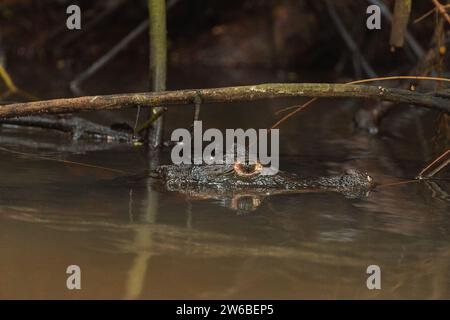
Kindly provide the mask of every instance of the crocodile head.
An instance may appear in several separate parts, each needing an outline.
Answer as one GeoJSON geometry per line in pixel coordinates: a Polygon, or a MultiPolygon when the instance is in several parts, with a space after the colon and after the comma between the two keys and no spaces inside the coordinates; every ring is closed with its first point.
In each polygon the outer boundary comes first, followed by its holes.
{"type": "Polygon", "coordinates": [[[163,183],[166,189],[188,195],[190,198],[203,199],[214,199],[221,200],[228,206],[239,211],[252,211],[259,205],[266,196],[278,194],[331,191],[338,192],[350,198],[364,197],[373,186],[373,180],[367,173],[354,169],[349,169],[340,174],[320,177],[304,178],[294,174],[280,171],[273,175],[264,174],[263,167],[258,163],[251,165],[246,165],[236,162],[232,164],[195,165],[162,165],[155,170],[156,175],[163,183]]]}

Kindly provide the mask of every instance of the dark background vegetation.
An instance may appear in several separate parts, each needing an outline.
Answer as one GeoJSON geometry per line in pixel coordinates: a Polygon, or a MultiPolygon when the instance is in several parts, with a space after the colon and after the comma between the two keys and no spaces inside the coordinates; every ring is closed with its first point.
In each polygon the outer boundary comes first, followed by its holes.
{"type": "MultiPolygon", "coordinates": [[[[173,70],[190,70],[215,69],[217,78],[223,79],[220,84],[229,85],[253,82],[254,75],[263,73],[272,81],[334,81],[344,78],[354,78],[351,55],[332,22],[323,1],[269,0],[219,1],[201,0],[180,0],[168,11],[169,67],[171,71],[168,81],[168,88],[177,87],[177,77],[173,70]],[[238,75],[229,75],[239,68],[238,75]]],[[[56,79],[59,85],[63,86],[102,55],[147,17],[146,1],[123,1],[115,10],[92,26],[88,24],[114,5],[118,0],[98,1],[3,0],[0,5],[0,31],[3,49],[7,55],[8,69],[22,88],[32,82],[38,96],[53,95],[47,86],[56,79]],[[82,31],[70,31],[65,28],[66,15],[65,10],[69,4],[78,4],[82,9],[82,31]]],[[[363,54],[379,74],[402,74],[412,69],[416,64],[408,48],[389,53],[390,22],[383,18],[381,30],[369,31],[366,27],[366,9],[369,3],[365,1],[334,1],[337,10],[363,54]]],[[[148,66],[148,36],[146,31],[102,71],[117,75],[107,80],[115,84],[106,86],[111,90],[134,91],[146,88],[148,66]]],[[[433,15],[419,23],[410,25],[411,32],[425,50],[431,47],[436,19],[433,15]]],[[[411,21],[432,8],[431,1],[414,1],[411,21]]]]}

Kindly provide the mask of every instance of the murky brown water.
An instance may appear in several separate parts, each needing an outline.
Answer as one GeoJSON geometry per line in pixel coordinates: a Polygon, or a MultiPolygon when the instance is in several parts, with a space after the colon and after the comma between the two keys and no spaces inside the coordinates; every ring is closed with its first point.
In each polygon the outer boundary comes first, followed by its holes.
{"type": "MultiPolygon", "coordinates": [[[[68,138],[52,132],[0,127],[0,298],[163,298],[210,299],[255,298],[450,298],[450,220],[449,183],[415,183],[376,189],[363,199],[346,199],[342,195],[330,193],[280,195],[265,199],[259,208],[251,214],[241,215],[213,200],[192,200],[176,194],[153,190],[149,179],[142,174],[149,168],[143,148],[119,144],[106,144],[93,141],[71,142],[68,138]],[[73,264],[80,265],[82,273],[82,291],[69,291],[66,287],[66,267],[73,264]],[[382,290],[369,291],[366,286],[366,267],[372,264],[380,265],[382,274],[382,290]],[[124,174],[39,158],[32,154],[108,167],[129,172],[124,174]]],[[[385,122],[383,136],[373,137],[352,131],[352,115],[358,105],[349,106],[345,100],[324,100],[288,121],[280,130],[281,169],[309,176],[336,173],[349,166],[365,169],[381,184],[414,177],[432,157],[429,145],[432,121],[417,122],[418,117],[393,117],[385,122]]],[[[273,101],[241,105],[220,105],[204,106],[201,112],[204,128],[268,128],[274,121],[274,111],[294,103],[290,101],[273,101]]],[[[251,80],[233,70],[229,74],[236,78],[226,80],[225,73],[213,79],[215,73],[207,72],[207,76],[178,72],[171,79],[172,87],[202,87],[273,81],[273,78],[251,72],[251,80]]],[[[138,80],[131,71],[113,81],[107,74],[85,93],[95,93],[145,90],[146,77],[138,80]]],[[[192,117],[192,108],[176,107],[167,114],[167,132],[179,127],[189,127],[192,117]]],[[[133,123],[134,110],[126,112],[102,113],[92,116],[96,120],[107,124],[125,118],[133,123]]],[[[161,154],[161,163],[169,162],[169,150],[161,154]]],[[[58,96],[68,96],[57,88],[49,91],[58,96]]]]}
{"type": "MultiPolygon", "coordinates": [[[[131,174],[120,174],[0,150],[0,298],[284,298],[450,298],[450,219],[449,184],[444,182],[434,184],[414,183],[377,189],[364,199],[348,199],[334,193],[281,195],[266,199],[256,211],[248,215],[240,215],[212,200],[190,200],[176,194],[152,190],[150,180],[132,175],[147,170],[144,151],[136,147],[88,142],[71,143],[66,137],[37,130],[1,129],[0,147],[25,153],[37,154],[124,170],[131,174]],[[82,291],[66,290],[66,267],[72,264],[80,265],[82,272],[82,291]],[[366,267],[372,264],[380,265],[382,273],[382,290],[369,291],[366,286],[366,267]]],[[[343,101],[325,101],[287,123],[281,130],[282,169],[312,175],[338,172],[348,165],[366,169],[379,184],[413,177],[430,157],[416,129],[409,129],[399,138],[387,136],[376,138],[353,133],[350,125],[351,113],[343,101]]],[[[202,109],[204,124],[209,127],[267,127],[273,120],[274,106],[287,104],[271,102],[245,106],[209,106],[202,109]]],[[[168,119],[172,127],[188,126],[191,110],[179,108],[168,119]]],[[[168,154],[164,153],[161,162],[167,162],[168,154]]]]}

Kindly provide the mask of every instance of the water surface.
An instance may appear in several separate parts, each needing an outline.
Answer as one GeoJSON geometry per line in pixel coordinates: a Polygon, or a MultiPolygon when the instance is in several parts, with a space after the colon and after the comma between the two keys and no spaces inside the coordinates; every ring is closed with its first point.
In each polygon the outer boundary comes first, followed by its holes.
{"type": "MultiPolygon", "coordinates": [[[[189,199],[181,195],[153,189],[151,180],[145,175],[149,163],[143,148],[90,141],[71,142],[68,137],[35,129],[18,129],[2,127],[0,137],[0,164],[0,298],[115,298],[250,299],[347,298],[450,298],[450,223],[449,182],[413,183],[376,189],[363,199],[348,199],[336,193],[317,193],[280,195],[265,199],[259,208],[250,214],[240,215],[216,201],[189,199]],[[82,272],[82,291],[69,291],[66,287],[66,267],[73,264],[80,265],[82,272]],[[382,289],[370,291],[366,286],[366,267],[373,264],[380,265],[382,272],[382,289]],[[125,171],[120,173],[40,158],[36,155],[87,163],[125,171]]],[[[406,126],[402,134],[374,137],[352,130],[351,116],[357,105],[350,108],[344,100],[323,102],[287,123],[281,130],[281,169],[305,175],[335,174],[347,167],[355,167],[368,171],[378,184],[384,184],[413,178],[432,156],[425,139],[416,125],[406,126]]],[[[252,105],[222,105],[204,106],[201,114],[205,127],[233,128],[242,127],[266,128],[274,121],[273,111],[288,104],[282,101],[257,103],[252,105]]],[[[189,125],[193,110],[180,107],[169,113],[167,131],[189,125]]],[[[169,154],[168,149],[159,156],[162,163],[167,163],[169,154]]]]}

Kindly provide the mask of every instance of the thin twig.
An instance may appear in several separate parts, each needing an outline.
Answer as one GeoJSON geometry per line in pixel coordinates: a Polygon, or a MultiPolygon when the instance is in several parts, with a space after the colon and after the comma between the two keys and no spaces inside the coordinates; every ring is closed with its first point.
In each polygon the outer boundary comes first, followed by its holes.
{"type": "MultiPolygon", "coordinates": [[[[444,78],[435,77],[415,76],[392,76],[388,77],[381,77],[365,79],[357,80],[349,82],[345,84],[356,84],[372,82],[379,81],[394,80],[403,79],[426,80],[441,81],[446,82],[450,82],[450,79],[444,78]]],[[[297,105],[288,107],[277,111],[276,114],[281,113],[295,108],[297,109],[285,116],[274,124],[271,129],[278,127],[282,123],[297,113],[303,110],[317,100],[317,97],[309,100],[305,103],[299,106],[297,105]]]]}
{"type": "Polygon", "coordinates": [[[435,81],[446,82],[450,82],[449,78],[438,77],[418,76],[390,76],[386,77],[382,77],[366,79],[357,80],[347,83],[350,84],[358,84],[372,82],[376,81],[397,80],[402,80],[406,79],[415,80],[422,80],[435,81]]]}
{"type": "Polygon", "coordinates": [[[446,8],[437,0],[432,0],[432,1],[436,7],[436,8],[439,12],[447,21],[450,25],[450,15],[446,12],[446,8]]]}
{"type": "Polygon", "coordinates": [[[296,108],[296,109],[285,116],[283,117],[278,121],[270,127],[270,130],[277,128],[278,126],[297,113],[305,109],[306,108],[318,99],[319,98],[315,98],[311,99],[305,103],[299,106],[293,106],[288,108],[296,108]]]}
{"type": "Polygon", "coordinates": [[[403,180],[405,181],[394,182],[390,183],[382,184],[376,186],[376,189],[380,189],[381,188],[395,186],[407,184],[413,183],[417,183],[419,181],[417,180],[403,180]]]}
{"type": "Polygon", "coordinates": [[[46,156],[37,155],[37,154],[26,153],[8,149],[9,148],[0,147],[0,150],[6,152],[13,154],[16,154],[28,157],[31,157],[40,159],[53,161],[62,163],[67,164],[81,166],[95,169],[99,169],[116,173],[125,174],[130,174],[132,173],[121,170],[89,164],[72,161],[63,159],[54,158],[46,156]]]}
{"type": "Polygon", "coordinates": [[[418,18],[413,21],[413,25],[414,24],[418,23],[423,20],[427,17],[434,13],[436,10],[436,8],[434,8],[430,10],[418,18]]]}
{"type": "Polygon", "coordinates": [[[427,173],[427,177],[432,177],[434,176],[450,164],[450,159],[447,159],[446,161],[439,165],[436,169],[432,170],[428,175],[427,173]]]}
{"type": "MultiPolygon", "coordinates": [[[[430,10],[418,18],[413,21],[414,25],[415,24],[421,21],[429,16],[435,12],[438,9],[434,8],[430,10]]],[[[448,5],[443,5],[444,8],[447,9],[445,8],[450,8],[450,4],[446,4],[448,5]]]]}
{"type": "MultiPolygon", "coordinates": [[[[450,153],[450,149],[447,150],[428,165],[422,170],[420,172],[417,176],[417,179],[423,179],[424,176],[423,176],[425,172],[431,168],[434,165],[448,154],[450,153]]],[[[434,175],[441,170],[447,165],[448,165],[449,161],[446,161],[445,163],[444,161],[444,165],[440,165],[437,169],[439,170],[433,170],[430,174],[426,175],[426,177],[430,177],[434,175]]]]}
{"type": "MultiPolygon", "coordinates": [[[[82,93],[80,87],[81,83],[89,78],[108,63],[133,41],[140,35],[148,29],[149,21],[147,19],[143,21],[134,29],[122,39],[110,50],[97,60],[93,63],[86,70],[81,73],[71,81],[70,86],[71,90],[76,94],[81,95],[82,93]]],[[[174,6],[179,0],[169,0],[167,4],[168,9],[174,6]]]]}
{"type": "Polygon", "coordinates": [[[144,31],[148,28],[148,19],[142,22],[125,37],[110,50],[96,61],[84,71],[74,78],[70,83],[70,87],[73,92],[78,95],[82,94],[80,87],[81,83],[89,78],[108,63],[111,60],[126,47],[144,31]]]}
{"type": "MultiPolygon", "coordinates": [[[[387,77],[381,77],[365,79],[357,80],[350,82],[345,83],[348,84],[359,84],[363,83],[383,81],[392,80],[408,79],[415,80],[424,80],[437,81],[450,82],[450,79],[446,78],[435,77],[417,76],[391,76],[387,77]]],[[[300,106],[296,105],[294,106],[290,106],[279,110],[274,114],[277,114],[285,112],[295,108],[299,108],[303,106],[303,105],[300,106]]],[[[446,91],[439,91],[435,93],[437,96],[446,97],[449,95],[446,91]]]]}
{"type": "Polygon", "coordinates": [[[330,0],[326,0],[325,2],[329,13],[331,18],[333,22],[337,28],[339,33],[344,41],[346,45],[356,59],[360,64],[367,76],[372,77],[378,76],[374,70],[365,58],[361,53],[356,43],[351,36],[341,19],[336,11],[334,4],[330,0]]]}

